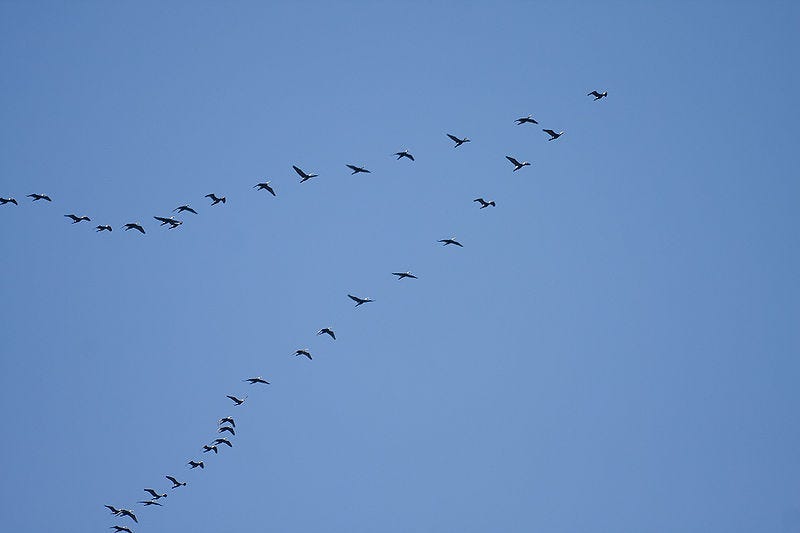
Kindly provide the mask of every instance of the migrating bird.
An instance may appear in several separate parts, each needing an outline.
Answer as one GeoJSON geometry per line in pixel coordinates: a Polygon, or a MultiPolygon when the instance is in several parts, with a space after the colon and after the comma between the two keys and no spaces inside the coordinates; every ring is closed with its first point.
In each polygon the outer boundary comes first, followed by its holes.
{"type": "Polygon", "coordinates": [[[456,245],[460,247],[464,246],[454,238],[456,237],[452,237],[448,239],[444,239],[437,241],[443,243],[443,246],[446,246],[452,244],[452,245],[456,245]]]}
{"type": "Polygon", "coordinates": [[[247,396],[244,397],[246,398],[241,399],[231,395],[227,395],[227,397],[233,401],[236,407],[237,406],[238,406],[245,402],[247,398],[247,396]]]}
{"type": "Polygon", "coordinates": [[[451,140],[455,142],[454,148],[458,147],[463,144],[467,142],[471,142],[470,139],[466,138],[460,139],[457,137],[453,135],[448,133],[449,134],[446,134],[451,140]]]}
{"type": "Polygon", "coordinates": [[[401,151],[394,154],[394,155],[398,156],[397,159],[398,160],[405,157],[413,161],[415,160],[412,154],[410,154],[408,150],[406,149],[405,149],[401,151]]]}
{"type": "Polygon", "coordinates": [[[260,376],[256,377],[250,378],[248,378],[242,381],[246,381],[252,384],[260,383],[263,384],[270,384],[269,382],[265,380],[260,376]]]}
{"type": "Polygon", "coordinates": [[[234,429],[228,426],[223,426],[218,429],[218,433],[221,433],[227,431],[233,435],[235,436],[235,432],[234,429]]]}
{"type": "Polygon", "coordinates": [[[69,215],[64,215],[64,216],[73,220],[73,224],[77,223],[84,220],[87,221],[91,221],[91,219],[87,216],[81,216],[79,217],[74,214],[67,214],[69,215]]]}
{"type": "Polygon", "coordinates": [[[115,529],[115,532],[118,533],[122,532],[129,533],[133,533],[133,531],[129,528],[125,526],[113,525],[115,526],[110,526],[111,529],[115,529]]]}
{"type": "Polygon", "coordinates": [[[224,444],[232,448],[232,444],[228,439],[224,438],[218,438],[214,440],[212,444],[216,445],[220,444],[224,444]]]}
{"type": "Polygon", "coordinates": [[[472,202],[479,202],[481,205],[480,209],[486,208],[486,207],[490,206],[495,207],[495,202],[493,201],[486,201],[482,198],[477,198],[472,202]]]}
{"type": "Polygon", "coordinates": [[[363,167],[355,166],[356,165],[347,164],[346,166],[353,171],[351,174],[352,175],[359,173],[371,173],[370,171],[363,167]]]}
{"type": "Polygon", "coordinates": [[[192,469],[199,467],[204,470],[204,462],[202,461],[196,462],[192,460],[190,460],[187,464],[192,469]]]}
{"type": "Polygon", "coordinates": [[[594,99],[595,101],[605,97],[607,97],[607,91],[602,92],[604,93],[599,93],[598,91],[594,90],[589,93],[587,93],[587,96],[592,96],[596,97],[594,99]]]}
{"type": "Polygon", "coordinates": [[[398,276],[398,281],[403,279],[405,278],[418,279],[417,277],[410,272],[406,271],[407,272],[393,272],[392,275],[398,276]]]}
{"type": "Polygon", "coordinates": [[[256,184],[253,188],[255,188],[258,190],[266,190],[274,196],[276,196],[276,194],[274,190],[270,185],[270,181],[260,183],[256,184]]]}
{"type": "Polygon", "coordinates": [[[163,497],[163,498],[167,497],[167,493],[160,494],[153,489],[151,488],[145,488],[144,491],[149,493],[150,494],[151,494],[153,500],[157,500],[163,497]]]}
{"type": "Polygon", "coordinates": [[[4,205],[7,203],[13,203],[14,205],[18,205],[18,204],[17,200],[12,197],[8,197],[10,198],[0,198],[0,205],[4,205]]]}
{"type": "Polygon", "coordinates": [[[49,202],[52,202],[51,198],[47,195],[45,194],[41,194],[33,193],[26,196],[33,198],[33,202],[40,200],[45,200],[49,202]]]}
{"type": "Polygon", "coordinates": [[[217,446],[215,445],[208,446],[210,445],[204,445],[203,448],[203,453],[209,452],[210,451],[214,451],[215,454],[219,453],[218,452],[217,446]]]}
{"type": "Polygon", "coordinates": [[[194,214],[197,214],[197,212],[189,206],[187,205],[181,205],[173,210],[174,213],[176,211],[180,213],[186,211],[190,212],[194,214]]]}
{"type": "Polygon", "coordinates": [[[298,167],[293,165],[293,167],[292,167],[295,171],[302,179],[301,178],[301,183],[318,176],[318,174],[308,174],[302,170],[298,167]]]}
{"type": "Polygon", "coordinates": [[[312,360],[312,357],[310,353],[307,349],[299,349],[295,351],[294,355],[297,356],[301,355],[306,357],[310,360],[312,360]]]}
{"type": "Polygon", "coordinates": [[[147,500],[143,501],[139,501],[138,503],[148,506],[155,505],[162,506],[162,504],[154,500],[147,500]]]}
{"type": "Polygon", "coordinates": [[[523,117],[519,118],[515,121],[517,125],[526,124],[524,123],[539,124],[536,120],[532,118],[532,115],[528,115],[527,117],[523,117]]]}
{"type": "Polygon", "coordinates": [[[321,329],[317,332],[317,335],[328,334],[331,338],[335,340],[336,339],[334,331],[330,328],[326,327],[321,329]]]}
{"type": "Polygon", "coordinates": [[[349,294],[348,293],[348,297],[352,300],[356,302],[356,307],[357,307],[365,303],[373,302],[375,300],[373,300],[369,298],[360,298],[356,296],[349,294]]]}
{"type": "Polygon", "coordinates": [[[512,171],[517,171],[525,166],[529,166],[532,164],[528,161],[520,162],[516,159],[510,156],[506,156],[506,159],[510,161],[515,167],[512,171]]]}
{"type": "Polygon", "coordinates": [[[182,224],[184,222],[176,220],[172,217],[162,217],[154,216],[154,219],[160,221],[162,226],[169,224],[170,225],[170,229],[174,229],[182,224]]]}
{"type": "Polygon", "coordinates": [[[132,510],[124,509],[119,509],[118,517],[119,516],[127,516],[134,520],[134,522],[138,523],[138,520],[132,510]]]}
{"type": "Polygon", "coordinates": [[[97,232],[108,231],[110,232],[113,231],[112,227],[109,225],[100,225],[96,226],[97,230],[96,229],[97,232]]]}
{"type": "Polygon", "coordinates": [[[235,427],[236,425],[233,418],[231,417],[223,417],[225,418],[221,418],[218,422],[218,425],[221,425],[227,423],[235,427]]]}
{"type": "Polygon", "coordinates": [[[127,231],[131,229],[135,229],[145,235],[145,231],[143,227],[137,222],[138,223],[129,223],[125,224],[125,231],[127,231]]]}
{"type": "Polygon", "coordinates": [[[541,130],[548,134],[551,138],[547,140],[551,141],[554,140],[558,138],[565,133],[564,131],[558,132],[553,131],[555,130],[549,129],[545,129],[541,130]]]}
{"type": "Polygon", "coordinates": [[[181,486],[185,486],[188,484],[185,482],[180,482],[175,478],[172,476],[167,475],[166,478],[167,479],[173,483],[172,489],[173,489],[177,488],[181,486]]]}
{"type": "Polygon", "coordinates": [[[211,193],[204,196],[211,199],[212,201],[212,206],[217,204],[218,203],[222,202],[223,204],[227,202],[225,197],[218,197],[213,193],[211,193]]]}
{"type": "Polygon", "coordinates": [[[114,506],[108,505],[103,505],[106,507],[110,510],[113,515],[119,515],[120,513],[120,509],[115,508],[114,506]]]}

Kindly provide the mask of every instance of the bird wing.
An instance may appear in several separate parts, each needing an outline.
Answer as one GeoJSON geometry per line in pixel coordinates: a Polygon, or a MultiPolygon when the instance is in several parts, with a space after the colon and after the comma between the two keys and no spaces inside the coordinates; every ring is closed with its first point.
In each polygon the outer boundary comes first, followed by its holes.
{"type": "Polygon", "coordinates": [[[520,163],[514,158],[510,156],[506,156],[506,157],[510,162],[516,166],[520,166],[520,163]]]}
{"type": "Polygon", "coordinates": [[[174,484],[178,485],[180,484],[177,480],[177,479],[171,476],[167,475],[166,478],[174,484]]]}
{"type": "Polygon", "coordinates": [[[145,234],[145,230],[139,225],[135,225],[134,228],[141,232],[143,234],[145,234]]]}
{"type": "Polygon", "coordinates": [[[448,133],[449,134],[446,134],[450,139],[457,143],[463,142],[459,138],[453,135],[448,133]]]}
{"type": "Polygon", "coordinates": [[[164,217],[154,216],[154,220],[155,219],[164,223],[170,223],[172,222],[171,219],[164,217]]]}
{"type": "Polygon", "coordinates": [[[306,178],[309,176],[305,172],[298,167],[293,165],[292,167],[298,175],[299,175],[304,178],[306,178]]]}
{"type": "Polygon", "coordinates": [[[543,129],[544,132],[547,133],[552,136],[556,136],[556,132],[554,130],[550,129],[543,129]]]}
{"type": "Polygon", "coordinates": [[[363,301],[359,298],[355,296],[348,294],[348,297],[354,301],[357,302],[361,302],[363,301]]]}
{"type": "Polygon", "coordinates": [[[358,167],[353,165],[347,164],[346,166],[355,172],[362,170],[358,167]]]}
{"type": "Polygon", "coordinates": [[[211,193],[204,196],[213,200],[217,198],[216,197],[215,194],[211,193]]]}

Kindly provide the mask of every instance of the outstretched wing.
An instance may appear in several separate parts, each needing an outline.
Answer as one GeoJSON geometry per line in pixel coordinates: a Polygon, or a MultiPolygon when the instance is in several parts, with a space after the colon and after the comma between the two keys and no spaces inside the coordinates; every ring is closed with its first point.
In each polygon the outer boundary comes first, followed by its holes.
{"type": "Polygon", "coordinates": [[[506,159],[516,166],[520,166],[520,163],[514,158],[510,156],[506,156],[506,159]]]}

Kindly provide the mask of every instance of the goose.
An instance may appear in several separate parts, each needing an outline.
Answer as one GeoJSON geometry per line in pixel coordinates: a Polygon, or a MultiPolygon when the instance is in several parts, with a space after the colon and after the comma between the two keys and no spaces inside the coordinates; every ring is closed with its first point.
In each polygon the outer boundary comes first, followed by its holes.
{"type": "Polygon", "coordinates": [[[161,506],[163,505],[161,503],[154,500],[146,500],[137,502],[146,506],[150,506],[154,505],[161,506]]]}
{"type": "Polygon", "coordinates": [[[177,212],[176,211],[180,213],[186,211],[190,212],[194,214],[198,214],[197,213],[194,209],[187,205],[181,205],[173,210],[173,212],[177,212]]]}
{"type": "Polygon", "coordinates": [[[152,497],[152,499],[157,500],[163,497],[163,498],[167,497],[167,493],[160,494],[153,489],[151,488],[145,488],[144,491],[149,493],[152,497]]]}
{"type": "Polygon", "coordinates": [[[406,149],[405,149],[401,151],[394,154],[394,155],[398,156],[397,159],[398,160],[405,157],[413,161],[415,160],[412,154],[410,154],[408,150],[406,149]]]}
{"type": "Polygon", "coordinates": [[[191,460],[186,464],[190,466],[190,469],[194,469],[198,467],[199,467],[204,470],[204,462],[202,461],[196,462],[192,460],[191,460]]]}
{"type": "Polygon", "coordinates": [[[295,171],[302,179],[301,178],[301,183],[318,176],[318,174],[309,174],[305,172],[298,167],[293,165],[293,167],[292,167],[295,171]]]}
{"type": "Polygon", "coordinates": [[[392,275],[398,276],[398,281],[403,279],[406,278],[415,279],[419,279],[414,275],[410,272],[406,271],[407,272],[393,272],[392,275]]]}
{"type": "Polygon", "coordinates": [[[256,184],[253,188],[255,188],[258,190],[266,190],[274,196],[276,196],[276,194],[274,190],[271,186],[269,181],[268,181],[256,184]]]}
{"type": "Polygon", "coordinates": [[[169,224],[170,225],[170,229],[174,229],[182,224],[184,222],[174,219],[174,217],[167,217],[169,218],[164,217],[154,216],[154,219],[160,221],[162,226],[169,224]]]}
{"type": "Polygon", "coordinates": [[[113,231],[113,229],[110,225],[100,225],[96,226],[96,232],[109,231],[109,232],[113,231]]]}
{"type": "Polygon", "coordinates": [[[349,294],[348,293],[348,297],[352,300],[356,302],[356,307],[357,307],[365,303],[373,302],[375,301],[369,298],[362,298],[349,294]]]}
{"type": "Polygon", "coordinates": [[[250,384],[254,384],[258,383],[263,384],[270,384],[269,382],[265,380],[260,376],[256,377],[248,378],[242,381],[248,381],[250,384]]]}
{"type": "Polygon", "coordinates": [[[516,171],[526,166],[530,166],[531,163],[527,161],[521,162],[520,162],[516,159],[510,156],[506,156],[506,159],[510,161],[515,167],[512,171],[516,171]]]}
{"type": "Polygon", "coordinates": [[[554,130],[550,129],[544,129],[541,131],[543,131],[549,135],[550,135],[550,139],[547,140],[551,141],[557,139],[566,132],[563,131],[559,132],[555,132],[554,130]]]}
{"type": "Polygon", "coordinates": [[[321,335],[326,334],[330,336],[331,338],[335,340],[336,338],[334,331],[330,328],[326,327],[321,329],[317,332],[317,335],[321,335]]]}
{"type": "Polygon", "coordinates": [[[532,115],[528,115],[527,117],[522,117],[515,120],[516,124],[519,125],[527,123],[538,124],[536,120],[532,118],[532,115]]]}
{"type": "Polygon", "coordinates": [[[138,523],[138,519],[137,518],[132,510],[124,509],[119,509],[118,517],[119,516],[125,516],[129,517],[134,520],[134,522],[138,523]]]}
{"type": "Polygon", "coordinates": [[[233,428],[229,426],[223,426],[218,429],[218,433],[222,433],[226,431],[230,433],[235,436],[235,432],[233,428]]]}
{"type": "Polygon", "coordinates": [[[45,194],[41,194],[33,193],[26,196],[30,197],[34,199],[31,201],[45,200],[49,202],[52,202],[51,198],[47,195],[45,194]]]}
{"type": "Polygon", "coordinates": [[[448,239],[444,239],[437,241],[443,243],[443,246],[452,245],[450,244],[455,245],[460,247],[464,246],[454,238],[456,237],[452,237],[448,239]]]}
{"type": "Polygon", "coordinates": [[[113,525],[115,526],[110,526],[110,529],[115,529],[115,532],[118,533],[122,532],[129,533],[133,533],[133,531],[129,528],[125,526],[113,525]]]}
{"type": "Polygon", "coordinates": [[[12,197],[8,197],[10,198],[0,198],[0,205],[4,205],[8,203],[13,203],[14,205],[18,205],[18,204],[17,200],[12,197]]]}
{"type": "Polygon", "coordinates": [[[211,199],[212,201],[212,206],[217,204],[218,203],[226,203],[226,198],[224,197],[218,197],[213,193],[211,193],[204,196],[211,199]]]}
{"type": "Polygon", "coordinates": [[[454,148],[456,148],[463,144],[467,142],[471,142],[471,140],[467,138],[460,139],[457,137],[453,135],[448,133],[449,134],[446,134],[451,140],[455,142],[454,148]]]}
{"type": "Polygon", "coordinates": [[[125,231],[127,231],[131,229],[135,229],[145,235],[145,231],[143,227],[137,222],[138,223],[129,223],[125,224],[125,231]]]}
{"type": "Polygon", "coordinates": [[[188,484],[185,482],[179,482],[175,477],[167,475],[166,478],[167,479],[173,483],[172,489],[174,489],[182,486],[186,486],[188,484]]]}
{"type": "Polygon", "coordinates": [[[372,173],[364,167],[360,167],[355,165],[347,164],[346,166],[353,171],[351,174],[352,175],[359,173],[372,173]]]}
{"type": "Polygon", "coordinates": [[[223,444],[227,445],[228,447],[232,447],[232,444],[228,439],[224,438],[218,438],[214,440],[212,444],[216,445],[223,444]]]}
{"type": "Polygon", "coordinates": [[[203,453],[210,452],[208,451],[213,451],[216,455],[218,452],[218,450],[216,445],[204,445],[203,448],[203,453]]]}
{"type": "Polygon", "coordinates": [[[477,198],[472,202],[479,202],[481,205],[480,209],[483,209],[489,206],[495,207],[495,202],[493,201],[486,201],[482,198],[477,198]]]}
{"type": "Polygon", "coordinates": [[[605,97],[607,97],[607,91],[600,93],[598,91],[594,90],[589,93],[587,93],[587,96],[592,96],[596,97],[594,99],[595,101],[605,97]]]}
{"type": "Polygon", "coordinates": [[[226,423],[231,425],[231,426],[235,427],[236,425],[233,418],[229,416],[227,417],[222,418],[218,421],[218,425],[221,425],[226,423]]]}
{"type": "Polygon", "coordinates": [[[119,515],[120,511],[121,510],[114,507],[115,506],[107,505],[103,505],[110,510],[113,515],[119,515]]]}
{"type": "Polygon", "coordinates": [[[80,217],[74,214],[66,214],[68,215],[64,215],[64,216],[73,220],[73,224],[83,221],[91,221],[91,219],[87,216],[80,216],[80,217]]]}
{"type": "Polygon", "coordinates": [[[247,398],[247,396],[241,399],[231,395],[227,395],[227,397],[233,401],[236,407],[237,406],[238,406],[245,402],[247,398]]]}
{"type": "Polygon", "coordinates": [[[297,356],[301,355],[306,357],[310,360],[312,360],[312,356],[308,350],[309,349],[299,349],[295,351],[294,355],[297,356]]]}

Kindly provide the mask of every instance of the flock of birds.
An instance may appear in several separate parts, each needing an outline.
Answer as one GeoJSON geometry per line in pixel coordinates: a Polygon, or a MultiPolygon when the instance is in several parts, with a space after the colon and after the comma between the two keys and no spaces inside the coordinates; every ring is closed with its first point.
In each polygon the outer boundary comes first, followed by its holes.
{"type": "MultiPolygon", "coordinates": [[[[221,446],[232,448],[233,444],[226,433],[232,437],[236,435],[236,424],[233,416],[226,416],[218,420],[216,431],[217,437],[202,446],[202,454],[212,452],[217,456],[221,446]]],[[[160,492],[148,486],[142,490],[150,496],[137,502],[144,507],[163,506],[161,500],[167,497],[167,492],[160,492]]],[[[117,518],[128,518],[138,524],[138,518],[133,509],[104,505],[117,518]]],[[[163,226],[167,226],[171,229],[179,228],[184,222],[171,217],[153,216],[163,226]]],[[[302,183],[319,176],[318,174],[306,172],[297,166],[292,166],[302,183]]],[[[505,158],[514,166],[513,171],[517,171],[532,164],[527,161],[519,161],[510,155],[505,158]]],[[[264,190],[273,196],[277,195],[269,180],[257,184],[253,187],[259,191],[264,190]]],[[[130,222],[123,225],[125,232],[132,229],[146,235],[146,229],[138,222],[130,222]]],[[[187,486],[187,482],[182,481],[171,475],[164,476],[171,484],[171,490],[187,486]]],[[[71,213],[63,216],[72,220],[72,224],[91,221],[91,217],[71,213]]],[[[204,196],[211,200],[211,206],[226,203],[226,197],[211,193],[204,196]]],[[[347,294],[357,307],[374,301],[373,299],[347,294]]],[[[236,408],[246,402],[248,396],[226,395],[236,408]]],[[[461,138],[448,133],[447,137],[453,141],[455,148],[472,141],[466,137],[461,138]]],[[[259,376],[242,380],[252,385],[270,385],[263,377],[259,376]]],[[[47,194],[33,193],[26,196],[32,198],[32,202],[42,201],[53,202],[47,194]]],[[[325,327],[317,331],[317,336],[328,335],[334,342],[337,336],[332,328],[325,327]]],[[[366,167],[350,164],[346,164],[353,174],[371,173],[366,167]]],[[[443,246],[464,246],[454,237],[439,239],[443,246]]],[[[391,272],[398,280],[409,279],[418,279],[416,275],[407,272],[391,272]]],[[[188,469],[206,468],[203,460],[191,459],[187,463],[188,469]]],[[[517,125],[530,124],[539,124],[531,115],[514,120],[517,125]]],[[[307,347],[295,350],[294,355],[313,360],[312,354],[307,347]]],[[[182,205],[175,208],[172,212],[198,214],[190,205],[182,205]]],[[[494,201],[488,201],[483,198],[476,198],[473,202],[480,203],[480,209],[497,206],[494,201]]],[[[405,149],[394,154],[399,160],[404,158],[415,162],[414,156],[405,149]]],[[[543,129],[551,141],[559,138],[566,132],[543,129]]],[[[133,533],[129,526],[123,525],[113,525],[109,527],[117,532],[133,533]]],[[[590,91],[586,96],[593,96],[595,101],[607,97],[607,92],[590,91]]],[[[110,224],[96,225],[96,232],[110,232],[114,229],[110,224]]],[[[10,204],[19,205],[14,197],[0,198],[0,205],[10,204]]]]}

